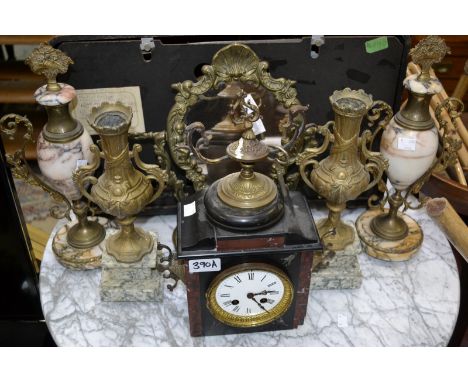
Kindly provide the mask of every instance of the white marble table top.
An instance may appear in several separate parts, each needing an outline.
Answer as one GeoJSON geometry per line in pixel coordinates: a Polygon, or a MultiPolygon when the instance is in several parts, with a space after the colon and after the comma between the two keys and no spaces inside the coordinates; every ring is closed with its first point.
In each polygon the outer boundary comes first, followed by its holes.
{"type": "MultiPolygon", "coordinates": [[[[416,219],[422,227],[425,236],[422,248],[414,258],[406,262],[388,263],[370,257],[363,253],[358,256],[364,279],[361,288],[356,290],[314,290],[310,292],[307,315],[304,324],[295,330],[192,338],[189,333],[188,315],[185,286],[180,283],[173,293],[165,288],[164,303],[113,303],[100,301],[99,292],[100,270],[76,271],[66,269],[57,262],[51,250],[51,239],[47,244],[40,272],[40,289],[43,312],[48,326],[57,345],[64,346],[445,346],[450,339],[458,316],[460,294],[459,279],[455,260],[446,238],[423,211],[409,211],[410,215],[416,219]]],[[[171,246],[172,231],[176,224],[176,216],[160,216],[136,222],[145,228],[157,231],[162,242],[171,246]]],[[[344,220],[355,220],[363,210],[345,211],[344,220]]],[[[324,216],[324,211],[314,211],[315,219],[324,216]]]]}

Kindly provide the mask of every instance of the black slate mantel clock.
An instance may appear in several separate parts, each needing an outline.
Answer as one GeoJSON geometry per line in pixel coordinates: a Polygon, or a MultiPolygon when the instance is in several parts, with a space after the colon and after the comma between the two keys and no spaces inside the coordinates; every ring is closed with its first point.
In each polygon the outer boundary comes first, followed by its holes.
{"type": "Polygon", "coordinates": [[[215,226],[208,220],[203,202],[205,190],[193,195],[178,207],[178,228],[177,257],[184,263],[190,326],[190,332],[192,336],[214,335],[292,329],[303,323],[306,314],[313,256],[322,250],[313,219],[305,199],[299,192],[291,192],[285,200],[285,211],[281,219],[272,226],[259,231],[244,233],[215,226]]]}

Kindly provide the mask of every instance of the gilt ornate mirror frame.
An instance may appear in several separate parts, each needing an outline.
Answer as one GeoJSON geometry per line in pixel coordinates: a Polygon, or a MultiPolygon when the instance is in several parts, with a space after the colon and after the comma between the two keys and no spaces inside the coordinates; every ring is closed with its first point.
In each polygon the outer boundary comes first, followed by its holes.
{"type": "Polygon", "coordinates": [[[224,85],[235,81],[256,86],[262,86],[272,93],[284,110],[285,116],[279,123],[279,131],[281,135],[281,143],[290,156],[285,166],[274,165],[270,176],[274,179],[279,171],[286,175],[288,186],[293,187],[297,183],[298,173],[286,174],[289,167],[294,164],[296,155],[301,151],[304,145],[302,130],[304,126],[304,112],[307,108],[302,106],[300,102],[296,97],[295,81],[283,78],[272,78],[268,70],[269,64],[265,61],[261,61],[251,48],[241,43],[234,43],[220,49],[213,57],[211,65],[203,65],[202,70],[203,75],[198,78],[197,82],[187,80],[180,83],[173,84],[172,88],[176,90],[175,103],[168,115],[166,131],[167,142],[172,159],[177,166],[184,171],[188,180],[192,181],[195,191],[203,189],[206,185],[206,176],[202,173],[202,169],[188,148],[185,130],[188,111],[211,89],[218,90],[224,85]],[[287,147],[288,141],[295,142],[291,147],[287,147]],[[301,130],[300,136],[296,135],[301,130]]]}

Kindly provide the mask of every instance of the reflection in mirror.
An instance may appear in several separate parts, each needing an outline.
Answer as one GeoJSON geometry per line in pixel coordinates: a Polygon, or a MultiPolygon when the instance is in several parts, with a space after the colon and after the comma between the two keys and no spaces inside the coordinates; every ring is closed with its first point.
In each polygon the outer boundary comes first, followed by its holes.
{"type": "MultiPolygon", "coordinates": [[[[269,91],[262,86],[238,81],[227,83],[220,83],[217,89],[211,89],[203,95],[187,114],[187,126],[193,122],[201,122],[206,128],[205,137],[209,137],[209,148],[202,150],[202,154],[209,158],[216,158],[225,154],[227,145],[240,138],[243,131],[243,124],[238,122],[242,98],[251,95],[255,103],[259,108],[263,124],[266,132],[258,136],[259,139],[266,139],[266,143],[280,145],[281,141],[282,126],[289,121],[289,115],[287,111],[276,99],[273,93],[269,91]]],[[[208,177],[207,182],[208,184],[230,173],[239,171],[239,164],[231,160],[220,163],[207,165],[199,161],[199,165],[203,168],[208,177]]],[[[271,163],[264,161],[256,165],[255,170],[265,174],[271,172],[271,163]]],[[[200,136],[194,136],[196,140],[200,136]]]]}

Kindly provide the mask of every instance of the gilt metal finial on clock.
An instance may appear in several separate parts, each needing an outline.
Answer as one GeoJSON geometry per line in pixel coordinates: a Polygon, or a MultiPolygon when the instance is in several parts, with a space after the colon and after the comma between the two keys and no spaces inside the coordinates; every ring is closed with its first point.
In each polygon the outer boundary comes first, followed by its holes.
{"type": "Polygon", "coordinates": [[[445,55],[451,53],[449,48],[443,39],[438,36],[428,36],[419,42],[415,47],[411,49],[409,53],[414,63],[421,67],[421,73],[418,77],[418,80],[422,81],[426,81],[430,79],[430,75],[429,72],[433,64],[441,62],[445,55]]]}
{"type": "Polygon", "coordinates": [[[61,90],[56,80],[57,75],[66,73],[70,64],[74,64],[73,60],[60,50],[54,48],[46,43],[41,43],[39,47],[35,49],[25,61],[25,62],[31,69],[36,74],[45,76],[47,80],[47,90],[54,91],[61,90]]]}

